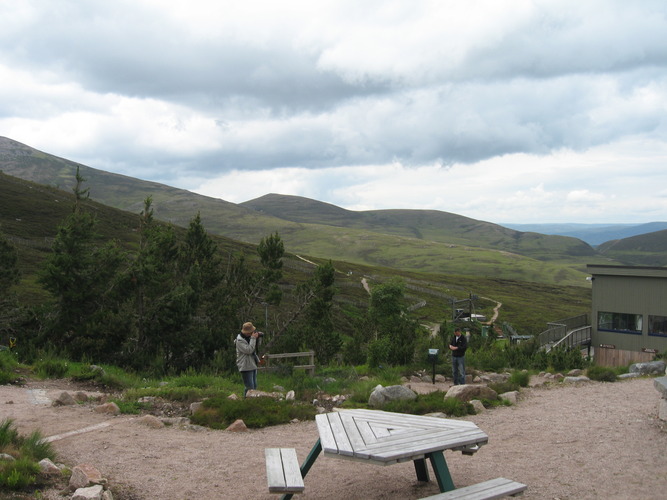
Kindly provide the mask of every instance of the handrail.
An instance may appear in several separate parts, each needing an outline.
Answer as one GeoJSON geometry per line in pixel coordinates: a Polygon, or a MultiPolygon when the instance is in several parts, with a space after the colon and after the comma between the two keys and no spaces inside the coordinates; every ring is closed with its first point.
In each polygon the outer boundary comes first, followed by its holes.
{"type": "Polygon", "coordinates": [[[592,327],[588,324],[587,326],[581,327],[571,331],[564,337],[555,343],[552,347],[552,349],[562,344],[566,344],[568,348],[572,348],[576,345],[585,345],[590,343],[591,339],[591,333],[592,327]]]}

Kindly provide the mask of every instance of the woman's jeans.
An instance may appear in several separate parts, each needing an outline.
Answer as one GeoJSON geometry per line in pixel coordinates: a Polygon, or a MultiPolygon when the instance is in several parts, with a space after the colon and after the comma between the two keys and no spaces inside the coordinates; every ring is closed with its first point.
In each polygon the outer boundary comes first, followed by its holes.
{"type": "Polygon", "coordinates": [[[251,370],[249,371],[242,371],[240,372],[242,376],[243,382],[245,387],[244,394],[244,398],[249,390],[253,390],[257,388],[257,370],[251,370]]]}
{"type": "Polygon", "coordinates": [[[452,355],[452,361],[453,379],[454,385],[465,385],[465,357],[463,356],[457,357],[452,355]]]}

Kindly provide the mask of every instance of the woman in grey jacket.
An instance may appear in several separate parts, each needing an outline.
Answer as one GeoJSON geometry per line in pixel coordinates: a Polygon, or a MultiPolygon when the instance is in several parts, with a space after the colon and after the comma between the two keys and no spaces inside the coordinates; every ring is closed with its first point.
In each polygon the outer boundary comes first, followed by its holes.
{"type": "Polygon", "coordinates": [[[257,388],[257,371],[258,357],[256,353],[259,341],[260,332],[257,331],[251,322],[244,323],[240,333],[235,340],[236,350],[236,364],[242,376],[243,382],[245,387],[244,392],[244,398],[249,390],[257,388]]]}

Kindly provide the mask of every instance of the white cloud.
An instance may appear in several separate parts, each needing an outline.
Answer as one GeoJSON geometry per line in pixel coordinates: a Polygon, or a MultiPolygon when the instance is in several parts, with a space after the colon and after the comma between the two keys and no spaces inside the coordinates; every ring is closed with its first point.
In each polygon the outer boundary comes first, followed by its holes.
{"type": "Polygon", "coordinates": [[[513,222],[589,218],[664,219],[664,195],[648,186],[664,185],[667,115],[667,11],[665,2],[515,0],[353,2],[344,0],[264,2],[138,0],[41,2],[36,0],[1,1],[0,66],[0,133],[42,150],[96,167],[178,186],[205,189],[232,202],[251,185],[252,198],[270,192],[301,195],[354,208],[435,208],[487,220],[513,222]]]}

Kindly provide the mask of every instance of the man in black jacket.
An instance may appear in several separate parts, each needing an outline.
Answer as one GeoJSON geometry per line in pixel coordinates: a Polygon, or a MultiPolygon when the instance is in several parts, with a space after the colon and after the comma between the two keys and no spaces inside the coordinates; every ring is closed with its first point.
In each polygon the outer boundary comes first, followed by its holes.
{"type": "Polygon", "coordinates": [[[457,327],[454,332],[454,336],[451,341],[449,347],[452,352],[452,365],[454,385],[461,385],[465,384],[465,352],[467,348],[467,338],[461,334],[461,330],[457,327]]]}

